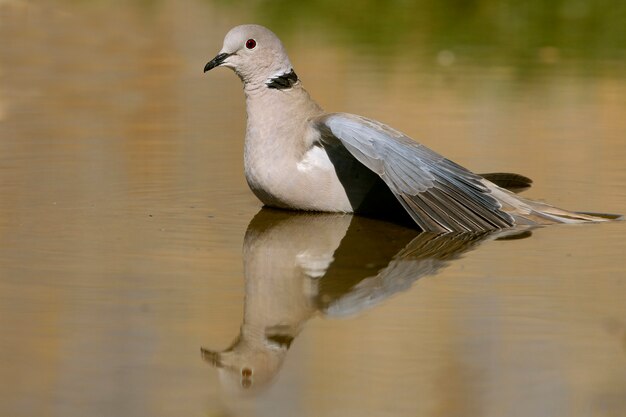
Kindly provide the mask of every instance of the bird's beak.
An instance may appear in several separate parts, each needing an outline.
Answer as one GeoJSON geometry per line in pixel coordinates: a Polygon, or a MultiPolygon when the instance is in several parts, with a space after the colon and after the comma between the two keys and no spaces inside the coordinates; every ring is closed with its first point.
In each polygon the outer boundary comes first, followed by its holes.
{"type": "Polygon", "coordinates": [[[203,359],[214,367],[219,368],[223,366],[223,365],[221,361],[221,354],[218,352],[207,349],[201,347],[201,354],[203,359]]]}
{"type": "Polygon", "coordinates": [[[225,53],[220,53],[205,65],[204,70],[205,73],[210,70],[221,65],[225,60],[227,58],[233,54],[225,53]]]}

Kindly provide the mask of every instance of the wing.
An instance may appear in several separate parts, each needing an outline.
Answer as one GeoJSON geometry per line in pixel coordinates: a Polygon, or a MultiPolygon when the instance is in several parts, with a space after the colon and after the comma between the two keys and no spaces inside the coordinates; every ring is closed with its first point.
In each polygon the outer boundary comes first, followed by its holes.
{"type": "Polygon", "coordinates": [[[474,232],[513,227],[514,221],[512,217],[501,210],[501,205],[484,183],[482,178],[409,138],[405,135],[381,123],[359,116],[342,113],[330,113],[315,118],[311,121],[321,133],[322,145],[340,143],[362,164],[380,176],[414,220],[423,230],[431,232],[474,232]]]}

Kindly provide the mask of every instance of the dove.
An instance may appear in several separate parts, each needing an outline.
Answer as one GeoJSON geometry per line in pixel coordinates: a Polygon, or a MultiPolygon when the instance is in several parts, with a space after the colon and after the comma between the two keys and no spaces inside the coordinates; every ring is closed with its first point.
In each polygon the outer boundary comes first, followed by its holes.
{"type": "Polygon", "coordinates": [[[576,223],[601,222],[619,218],[620,216],[568,211],[544,203],[524,198],[496,184],[501,174],[483,176],[474,173],[379,121],[348,113],[326,113],[309,95],[295,71],[282,43],[274,33],[263,26],[250,24],[235,27],[227,33],[220,52],[204,66],[204,73],[219,66],[232,69],[242,81],[246,101],[247,123],[244,147],[244,166],[246,180],[253,193],[267,206],[295,210],[353,213],[392,219],[408,219],[423,231],[437,233],[466,232],[480,232],[526,226],[539,226],[556,223],[576,223]]]}

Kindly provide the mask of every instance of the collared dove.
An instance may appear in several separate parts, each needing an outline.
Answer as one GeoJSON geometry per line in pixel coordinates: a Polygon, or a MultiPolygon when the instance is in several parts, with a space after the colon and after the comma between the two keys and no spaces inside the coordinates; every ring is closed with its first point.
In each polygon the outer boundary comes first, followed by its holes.
{"type": "Polygon", "coordinates": [[[509,228],[519,225],[541,225],[555,223],[600,222],[614,217],[572,212],[520,197],[509,191],[449,160],[394,129],[377,121],[347,113],[326,113],[308,94],[294,70],[283,45],[276,35],[267,28],[257,25],[242,25],[231,29],[225,37],[222,50],[203,68],[205,72],[219,66],[232,68],[243,82],[247,108],[247,127],[244,150],[245,176],[252,191],[267,206],[299,210],[374,214],[389,217],[408,214],[422,230],[435,233],[472,232],[509,228]]]}

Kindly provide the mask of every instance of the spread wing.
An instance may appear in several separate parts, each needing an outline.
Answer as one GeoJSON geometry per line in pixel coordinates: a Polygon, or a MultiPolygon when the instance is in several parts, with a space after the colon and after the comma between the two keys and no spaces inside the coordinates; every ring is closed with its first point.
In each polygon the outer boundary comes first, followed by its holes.
{"type": "Polygon", "coordinates": [[[501,205],[497,199],[492,196],[482,177],[473,173],[409,138],[405,135],[381,123],[359,116],[343,113],[332,113],[317,117],[311,121],[321,132],[322,144],[341,144],[362,164],[380,176],[414,220],[423,230],[431,232],[474,232],[511,227],[514,223],[512,217],[501,210],[501,205]]]}

